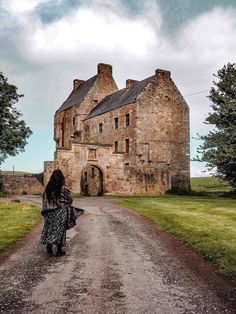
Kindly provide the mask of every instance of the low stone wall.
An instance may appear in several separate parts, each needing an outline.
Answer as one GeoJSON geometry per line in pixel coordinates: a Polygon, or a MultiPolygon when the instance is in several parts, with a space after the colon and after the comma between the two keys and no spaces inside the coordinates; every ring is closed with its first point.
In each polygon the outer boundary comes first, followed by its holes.
{"type": "Polygon", "coordinates": [[[42,194],[44,188],[43,186],[34,175],[30,174],[18,175],[20,174],[5,174],[0,176],[0,179],[2,187],[4,192],[11,194],[42,194]]]}

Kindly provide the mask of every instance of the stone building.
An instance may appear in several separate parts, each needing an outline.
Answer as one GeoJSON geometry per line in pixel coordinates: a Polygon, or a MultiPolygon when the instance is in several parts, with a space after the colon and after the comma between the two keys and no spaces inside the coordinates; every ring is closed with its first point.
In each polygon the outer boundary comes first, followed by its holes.
{"type": "Polygon", "coordinates": [[[141,81],[127,79],[125,89],[119,90],[112,75],[112,66],[105,64],[99,64],[97,74],[86,81],[75,79],[71,94],[56,112],[54,122],[54,138],[56,143],[55,162],[45,162],[45,180],[47,181],[53,169],[58,168],[62,170],[66,177],[67,183],[73,192],[88,195],[100,195],[104,193],[119,194],[163,194],[169,190],[179,190],[188,191],[190,187],[189,154],[189,109],[187,104],[171,78],[170,72],[158,69],[155,74],[141,81]]]}

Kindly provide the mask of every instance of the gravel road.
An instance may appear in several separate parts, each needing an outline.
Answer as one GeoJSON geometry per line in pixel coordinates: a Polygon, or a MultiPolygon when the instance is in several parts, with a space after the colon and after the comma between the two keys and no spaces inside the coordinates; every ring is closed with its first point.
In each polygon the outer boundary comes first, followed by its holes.
{"type": "MultiPolygon", "coordinates": [[[[67,255],[62,257],[48,257],[44,248],[38,242],[42,224],[37,227],[18,245],[14,248],[10,254],[3,256],[0,266],[1,291],[0,298],[0,313],[38,313],[123,314],[137,314],[220,313],[236,313],[235,282],[225,278],[212,266],[204,261],[200,257],[167,234],[159,229],[150,222],[127,209],[117,205],[117,201],[103,198],[86,198],[75,200],[74,204],[86,210],[85,214],[78,219],[78,223],[76,227],[68,231],[68,240],[67,255]]],[[[24,197],[29,201],[40,202],[37,198],[24,197]]]]}

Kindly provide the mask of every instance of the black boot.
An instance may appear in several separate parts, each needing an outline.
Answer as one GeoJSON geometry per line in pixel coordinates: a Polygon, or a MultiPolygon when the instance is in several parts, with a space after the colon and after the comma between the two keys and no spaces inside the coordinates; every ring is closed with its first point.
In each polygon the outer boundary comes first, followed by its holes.
{"type": "Polygon", "coordinates": [[[57,245],[57,251],[56,256],[62,256],[66,255],[66,252],[62,250],[62,245],[57,245]]]}
{"type": "Polygon", "coordinates": [[[46,246],[47,253],[50,255],[54,255],[53,254],[52,244],[50,243],[49,242],[46,246]]]}

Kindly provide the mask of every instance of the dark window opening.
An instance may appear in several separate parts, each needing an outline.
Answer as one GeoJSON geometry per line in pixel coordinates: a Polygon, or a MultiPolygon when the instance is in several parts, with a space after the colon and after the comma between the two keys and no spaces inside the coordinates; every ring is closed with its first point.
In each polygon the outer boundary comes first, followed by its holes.
{"type": "Polygon", "coordinates": [[[64,147],[64,141],[65,133],[64,122],[64,118],[61,124],[61,146],[64,147]]]}
{"type": "Polygon", "coordinates": [[[99,123],[99,133],[102,133],[103,129],[103,127],[102,123],[99,123]]]}
{"type": "Polygon", "coordinates": [[[115,129],[118,129],[119,125],[119,121],[118,117],[116,118],[115,119],[115,129]]]}
{"type": "Polygon", "coordinates": [[[92,166],[91,171],[92,169],[92,177],[96,176],[95,175],[95,170],[92,166]]]}
{"type": "Polygon", "coordinates": [[[118,141],[115,141],[115,151],[117,154],[118,150],[118,141]]]}
{"type": "Polygon", "coordinates": [[[85,181],[86,183],[88,178],[87,176],[87,172],[84,173],[85,181]]]}
{"type": "Polygon", "coordinates": [[[76,119],[77,118],[73,117],[73,127],[75,125],[76,119]]]}
{"type": "Polygon", "coordinates": [[[86,126],[85,129],[85,136],[89,136],[90,135],[90,131],[89,126],[86,126]]]}
{"type": "Polygon", "coordinates": [[[127,114],[125,115],[126,119],[126,126],[129,126],[130,124],[130,114],[127,114]]]}
{"type": "Polygon", "coordinates": [[[129,153],[129,139],[125,139],[125,152],[128,153],[129,153]]]}

